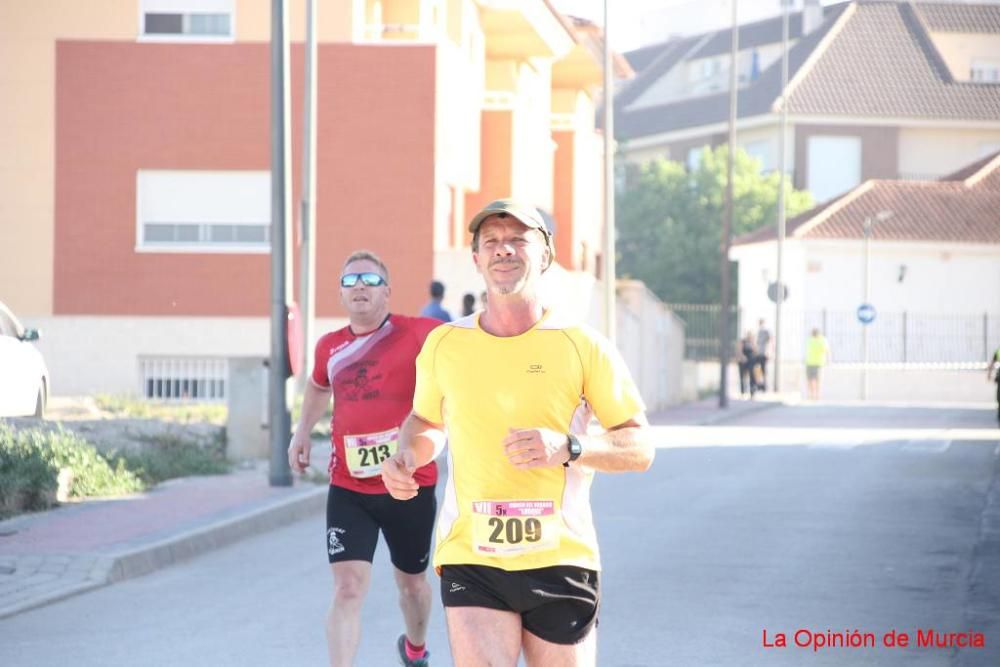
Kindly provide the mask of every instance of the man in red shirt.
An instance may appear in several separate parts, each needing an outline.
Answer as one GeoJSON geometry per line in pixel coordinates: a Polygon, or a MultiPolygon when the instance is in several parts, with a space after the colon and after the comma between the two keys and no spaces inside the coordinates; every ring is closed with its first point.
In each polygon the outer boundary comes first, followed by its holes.
{"type": "Polygon", "coordinates": [[[415,503],[394,500],[381,480],[381,462],[397,452],[398,428],[411,410],[415,381],[415,360],[428,333],[441,322],[433,319],[408,317],[389,313],[388,269],[376,255],[360,250],[348,257],[342,269],[340,298],[349,315],[350,325],[318,339],[311,381],[306,384],[301,417],[287,452],[291,469],[301,473],[310,463],[310,431],[333,399],[332,435],[333,451],[329,465],[330,480],[327,509],[327,550],[334,581],[333,600],[325,623],[330,666],[353,665],[361,634],[360,611],[370,582],[372,561],[380,530],[384,534],[394,568],[406,630],[396,641],[402,665],[413,667],[426,666],[428,653],[424,647],[432,594],[426,578],[436,508],[435,491],[437,468],[433,461],[414,472],[420,488],[415,503]]]}

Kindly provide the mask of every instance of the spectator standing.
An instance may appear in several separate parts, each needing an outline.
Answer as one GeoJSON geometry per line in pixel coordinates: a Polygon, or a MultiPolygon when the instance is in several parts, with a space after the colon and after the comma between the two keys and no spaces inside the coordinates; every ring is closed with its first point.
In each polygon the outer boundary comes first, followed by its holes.
{"type": "Polygon", "coordinates": [[[420,316],[425,317],[433,318],[444,322],[451,322],[452,318],[449,312],[442,307],[441,303],[443,299],[445,291],[445,285],[441,282],[436,280],[431,282],[430,287],[430,294],[431,300],[424,307],[421,311],[420,316]]]}
{"type": "Polygon", "coordinates": [[[746,397],[748,393],[751,398],[754,396],[756,389],[756,384],[753,376],[753,372],[756,362],[757,357],[753,335],[751,331],[747,330],[740,343],[740,355],[738,364],[741,396],[746,397]]]}
{"type": "Polygon", "coordinates": [[[820,376],[822,367],[828,363],[831,357],[829,344],[818,328],[814,328],[806,345],[806,373],[808,389],[808,398],[812,400],[818,400],[820,391],[820,376]]]}
{"type": "Polygon", "coordinates": [[[463,317],[471,315],[475,312],[475,304],[476,298],[473,293],[466,293],[463,297],[463,306],[462,315],[463,317]]]}
{"type": "Polygon", "coordinates": [[[754,371],[754,380],[759,391],[766,391],[767,363],[769,358],[772,336],[770,331],[766,327],[764,319],[760,319],[756,339],[756,368],[754,371]]]}

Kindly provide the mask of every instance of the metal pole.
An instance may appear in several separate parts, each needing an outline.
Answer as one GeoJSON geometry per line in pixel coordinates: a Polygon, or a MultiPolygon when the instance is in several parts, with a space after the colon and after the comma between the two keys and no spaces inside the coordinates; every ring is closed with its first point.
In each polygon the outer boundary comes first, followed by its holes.
{"type": "Polygon", "coordinates": [[[719,408],[728,408],[728,388],[727,383],[731,344],[730,337],[730,265],[728,256],[731,243],[733,216],[733,190],[736,132],[737,100],[738,92],[737,87],[738,23],[737,0],[732,0],[732,17],[729,94],[729,127],[726,195],[721,247],[721,291],[722,311],[720,315],[720,375],[719,408]]]}
{"type": "Polygon", "coordinates": [[[300,290],[302,326],[301,350],[304,356],[301,366],[302,371],[297,378],[298,391],[303,391],[309,374],[310,342],[314,328],[315,308],[315,194],[316,135],[315,129],[316,111],[317,59],[316,30],[317,12],[315,0],[307,0],[307,35],[305,60],[304,122],[302,180],[302,197],[300,207],[301,240],[300,253],[300,290]]]}
{"type": "MultiPolygon", "coordinates": [[[[983,345],[984,359],[988,362],[990,361],[988,337],[989,331],[989,316],[988,312],[984,312],[983,319],[983,345]]],[[[999,368],[997,372],[1000,372],[999,368]]]]}
{"type": "MultiPolygon", "coordinates": [[[[870,217],[865,219],[864,226],[864,263],[863,272],[864,288],[863,303],[866,304],[870,303],[870,257],[871,235],[872,220],[870,217]]],[[[862,399],[867,401],[869,388],[868,368],[869,360],[869,346],[868,329],[870,325],[862,323],[863,362],[862,385],[862,399]]]]}
{"type": "Polygon", "coordinates": [[[615,219],[614,210],[615,198],[614,149],[613,113],[613,102],[614,98],[613,83],[612,54],[609,39],[609,0],[604,0],[604,44],[603,59],[604,63],[603,80],[604,104],[603,108],[605,179],[605,237],[603,257],[603,273],[605,284],[605,292],[604,296],[605,334],[612,343],[616,343],[616,304],[615,219]]]}
{"type": "Polygon", "coordinates": [[[788,83],[788,52],[789,20],[787,2],[782,0],[782,50],[781,71],[782,75],[781,94],[781,108],[778,143],[778,161],[779,183],[777,221],[777,246],[776,291],[774,349],[774,361],[772,365],[773,378],[772,382],[775,393],[780,391],[782,324],[782,305],[784,298],[783,273],[783,248],[786,232],[786,212],[785,189],[786,166],[785,145],[788,116],[787,98],[785,93],[788,83]]]}
{"type": "Polygon", "coordinates": [[[287,391],[287,379],[289,374],[287,330],[288,290],[291,283],[287,244],[291,217],[289,208],[290,176],[288,172],[290,142],[289,111],[290,106],[288,61],[287,10],[284,0],[272,0],[271,25],[271,209],[271,351],[269,369],[269,419],[271,451],[269,477],[271,486],[290,486],[292,481],[286,454],[291,427],[287,391]]]}

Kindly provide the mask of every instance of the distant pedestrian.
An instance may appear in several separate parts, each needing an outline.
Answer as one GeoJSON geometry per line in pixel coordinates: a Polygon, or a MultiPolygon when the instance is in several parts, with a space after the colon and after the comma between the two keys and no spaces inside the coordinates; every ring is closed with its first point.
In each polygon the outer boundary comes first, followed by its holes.
{"type": "Polygon", "coordinates": [[[767,364],[770,354],[770,347],[772,338],[771,333],[766,327],[764,319],[760,319],[756,339],[756,365],[754,371],[754,379],[759,391],[766,391],[766,383],[767,364]]]}
{"type": "Polygon", "coordinates": [[[995,351],[987,370],[987,381],[989,382],[991,379],[996,382],[997,388],[996,393],[996,397],[998,405],[998,411],[997,415],[998,421],[998,425],[1000,425],[1000,346],[995,351]]]}
{"type": "Polygon", "coordinates": [[[812,400],[818,400],[820,391],[820,371],[830,360],[831,356],[829,343],[818,328],[813,328],[809,339],[806,344],[806,373],[808,389],[808,398],[812,400]]]}
{"type": "Polygon", "coordinates": [[[431,282],[430,287],[430,292],[431,300],[422,310],[420,314],[423,317],[430,317],[445,322],[450,322],[452,318],[449,312],[442,307],[441,303],[443,299],[445,291],[445,285],[437,280],[431,282]]]}
{"type": "Polygon", "coordinates": [[[753,374],[756,364],[757,355],[755,346],[754,337],[751,331],[747,330],[740,343],[740,354],[738,363],[741,395],[746,398],[748,391],[751,398],[754,396],[756,389],[756,383],[753,374]]]}
{"type": "Polygon", "coordinates": [[[473,314],[475,311],[476,296],[472,293],[466,293],[463,297],[462,316],[464,317],[473,314]]]}

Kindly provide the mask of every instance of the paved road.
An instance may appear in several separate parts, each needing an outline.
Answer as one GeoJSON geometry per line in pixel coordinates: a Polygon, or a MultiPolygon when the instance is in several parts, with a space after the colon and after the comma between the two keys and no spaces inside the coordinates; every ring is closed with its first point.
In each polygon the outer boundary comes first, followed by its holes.
{"type": "MultiPolygon", "coordinates": [[[[1000,603],[984,578],[1000,555],[983,549],[984,511],[998,465],[999,440],[989,409],[943,410],[822,406],[776,408],[744,417],[738,424],[706,428],[670,427],[659,432],[665,446],[647,475],[600,476],[593,491],[605,566],[599,665],[619,666],[988,665],[1000,665],[1000,603]],[[871,632],[880,640],[890,630],[984,631],[987,649],[795,648],[793,635],[798,629],[871,632]],[[763,631],[774,641],[778,632],[787,634],[789,648],[762,648],[763,631]]],[[[324,660],[322,624],[329,588],[319,516],[163,571],[0,621],[0,665],[320,665],[324,660]]],[[[361,665],[394,665],[391,645],[401,626],[391,586],[377,582],[366,605],[361,665]]],[[[436,604],[430,643],[437,665],[449,665],[441,611],[436,604]]],[[[385,553],[380,552],[376,568],[387,573],[385,553]]]]}

